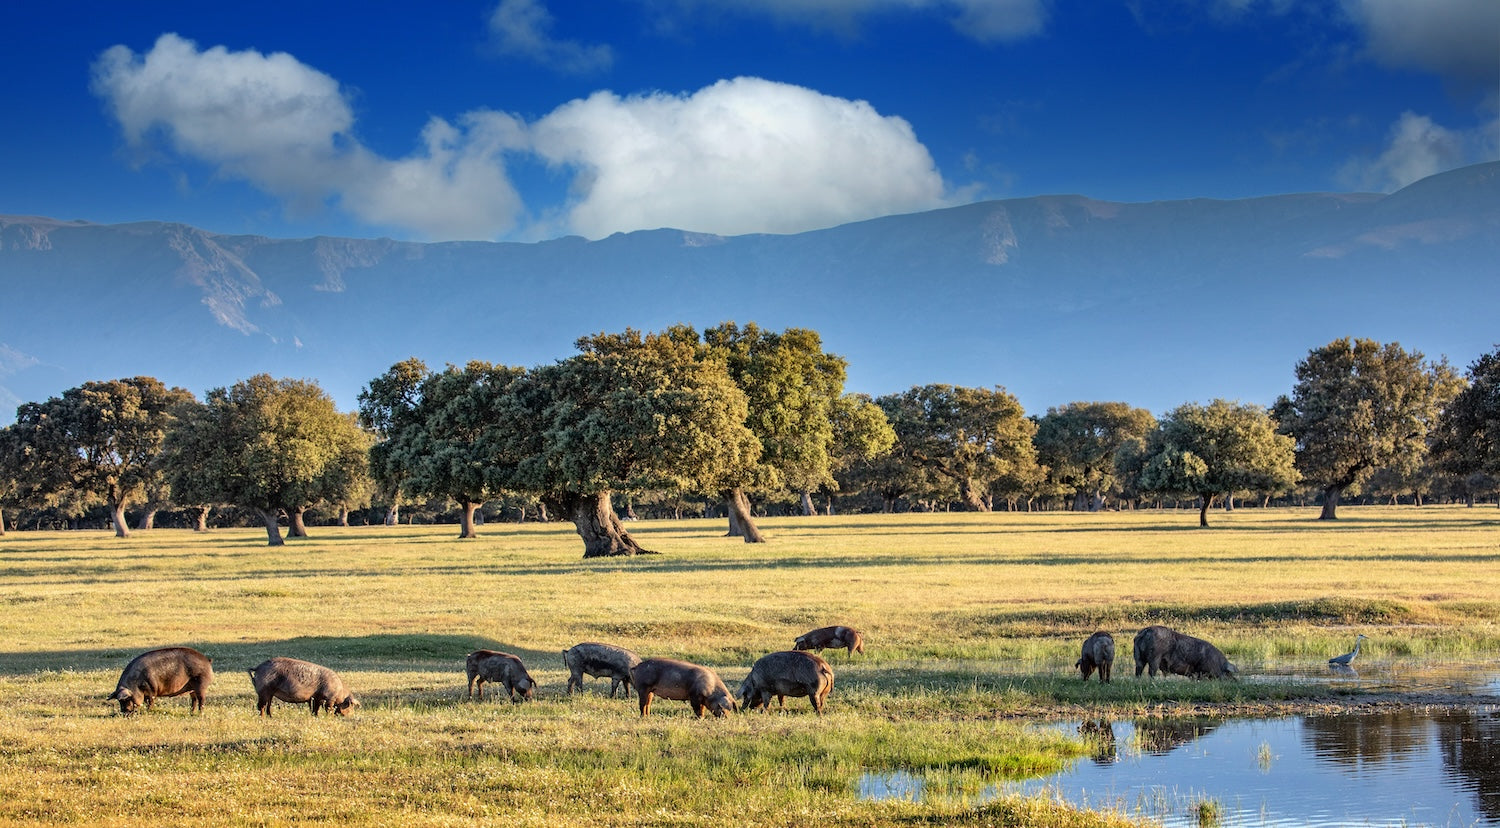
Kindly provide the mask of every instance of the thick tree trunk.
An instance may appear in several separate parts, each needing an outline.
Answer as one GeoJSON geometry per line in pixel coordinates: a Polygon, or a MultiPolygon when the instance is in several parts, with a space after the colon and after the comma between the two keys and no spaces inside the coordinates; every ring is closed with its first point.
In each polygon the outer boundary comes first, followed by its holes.
{"type": "Polygon", "coordinates": [[[115,530],[115,536],[118,538],[125,538],[130,536],[130,532],[125,515],[125,503],[121,500],[110,504],[112,519],[115,530]]]}
{"type": "Polygon", "coordinates": [[[346,506],[340,505],[339,510],[338,525],[342,527],[349,527],[349,510],[346,506]]]}
{"type": "Polygon", "coordinates": [[[3,536],[5,533],[5,521],[4,516],[3,509],[0,509],[0,536],[3,536]]]}
{"type": "Polygon", "coordinates": [[[207,517],[210,510],[209,506],[204,505],[195,508],[195,519],[194,532],[207,532],[207,517]]]}
{"type": "Polygon", "coordinates": [[[268,539],[268,546],[283,546],[285,542],[281,534],[279,523],[279,509],[262,509],[261,511],[265,522],[268,539]]]}
{"type": "Polygon", "coordinates": [[[384,521],[384,525],[389,526],[394,526],[399,525],[399,504],[392,503],[388,509],[384,521]]]}
{"type": "Polygon", "coordinates": [[[1324,497],[1321,514],[1318,520],[1337,520],[1336,510],[1341,496],[1342,487],[1338,486],[1329,486],[1324,489],[1324,497]]]}
{"type": "Polygon", "coordinates": [[[1201,500],[1200,511],[1200,527],[1205,528],[1209,526],[1207,516],[1212,500],[1212,496],[1203,496],[1201,500]]]}
{"type": "Polygon", "coordinates": [[[148,503],[143,507],[143,511],[137,522],[136,529],[144,531],[154,529],[154,520],[159,510],[159,505],[155,503],[148,503]]]}
{"type": "Polygon", "coordinates": [[[303,538],[308,537],[304,520],[304,515],[307,507],[303,506],[288,511],[289,519],[289,527],[288,536],[303,538]]]}
{"type": "Polygon", "coordinates": [[[815,516],[817,512],[812,500],[811,492],[804,491],[800,493],[801,509],[802,516],[815,516]]]}
{"type": "Polygon", "coordinates": [[[891,514],[895,512],[895,508],[898,496],[882,493],[882,511],[886,514],[891,514]]]}
{"type": "Polygon", "coordinates": [[[475,512],[482,504],[477,502],[467,501],[462,502],[462,514],[460,539],[470,539],[477,538],[477,534],[475,526],[475,512]]]}
{"type": "Polygon", "coordinates": [[[557,506],[569,515],[585,545],[584,558],[637,555],[654,553],[641,547],[626,531],[611,505],[610,492],[606,491],[592,495],[563,495],[557,506]]]}
{"type": "Polygon", "coordinates": [[[729,508],[731,523],[731,533],[737,525],[740,534],[746,543],[765,543],[765,538],[755,524],[748,498],[742,488],[735,488],[724,494],[729,508]]]}

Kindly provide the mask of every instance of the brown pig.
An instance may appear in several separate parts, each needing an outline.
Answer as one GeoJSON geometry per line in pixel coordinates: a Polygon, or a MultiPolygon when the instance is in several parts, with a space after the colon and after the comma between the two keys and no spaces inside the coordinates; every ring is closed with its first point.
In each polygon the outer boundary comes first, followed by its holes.
{"type": "Polygon", "coordinates": [[[863,638],[860,632],[850,627],[840,625],[815,629],[797,637],[793,649],[801,651],[844,647],[849,655],[858,652],[863,654],[863,638]]]}
{"type": "Polygon", "coordinates": [[[480,649],[471,653],[466,658],[466,669],[469,685],[469,698],[474,699],[477,683],[478,699],[483,700],[483,686],[486,681],[501,683],[513,702],[533,699],[536,683],[517,656],[497,651],[480,649]]]}
{"type": "Polygon", "coordinates": [[[340,716],[347,715],[347,710],[360,704],[345,687],[340,677],[331,669],[314,663],[286,657],[274,657],[263,662],[252,670],[248,671],[257,695],[257,707],[259,715],[272,716],[272,699],[298,704],[308,703],[313,716],[317,716],[320,707],[340,716]]]}
{"type": "Polygon", "coordinates": [[[583,678],[585,674],[598,678],[611,678],[610,698],[614,697],[618,688],[623,684],[626,697],[631,696],[630,670],[641,662],[641,658],[631,651],[612,645],[593,642],[585,642],[563,651],[563,659],[570,672],[567,690],[570,695],[576,688],[583,690],[583,678]]]}
{"type": "Polygon", "coordinates": [[[1111,633],[1101,631],[1093,634],[1083,643],[1081,657],[1074,665],[1080,670],[1084,681],[1088,680],[1092,672],[1097,668],[1100,683],[1109,683],[1111,679],[1112,665],[1115,655],[1115,646],[1111,633]]]}
{"type": "Polygon", "coordinates": [[[1204,640],[1177,632],[1164,626],[1154,625],[1142,629],[1134,639],[1135,674],[1138,678],[1147,667],[1153,679],[1159,671],[1196,678],[1234,678],[1235,668],[1218,648],[1204,640]]]}
{"type": "Polygon", "coordinates": [[[211,659],[197,650],[184,647],[173,647],[152,650],[137,656],[124,669],[114,692],[108,698],[119,703],[121,714],[135,713],[143,703],[147,711],[151,709],[154,698],[190,694],[190,711],[202,713],[206,689],[212,683],[214,676],[211,659]]]}
{"type": "Polygon", "coordinates": [[[783,710],[785,696],[808,696],[815,711],[821,717],[826,698],[833,686],[834,675],[828,663],[821,656],[801,651],[784,651],[769,654],[757,660],[740,687],[739,694],[745,709],[768,708],[770,697],[776,696],[783,710]]]}
{"type": "Polygon", "coordinates": [[[632,684],[638,696],[641,717],[648,716],[653,695],[658,695],[665,699],[687,701],[697,717],[702,718],[706,709],[719,718],[736,709],[737,704],[720,677],[708,668],[687,662],[668,658],[650,658],[642,661],[631,671],[632,684]]]}

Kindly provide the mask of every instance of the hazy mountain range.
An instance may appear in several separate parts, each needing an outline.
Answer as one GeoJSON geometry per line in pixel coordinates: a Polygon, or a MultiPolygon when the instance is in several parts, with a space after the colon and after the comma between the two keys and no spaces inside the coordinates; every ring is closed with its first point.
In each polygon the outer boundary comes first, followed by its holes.
{"type": "Polygon", "coordinates": [[[407,355],[436,366],[475,358],[528,366],[569,356],[576,336],[603,330],[754,321],[767,328],[810,327],[850,362],[850,389],[877,395],[931,382],[1008,387],[1033,414],[1073,400],[1122,400],[1160,412],[1183,402],[1223,397],[1267,404],[1294,383],[1293,367],[1309,350],[1343,335],[1393,341],[1464,367],[1500,339],[1500,171],[1500,161],[1433,176],[1392,194],[1292,194],[1251,199],[1118,203],[1059,195],[992,201],[796,234],[723,237],[669,229],[621,234],[593,242],[573,237],[537,243],[426,243],[340,238],[281,239],[219,234],[168,221],[109,225],[0,215],[0,423],[10,422],[19,401],[44,399],[86,380],[148,374],[199,393],[260,372],[316,379],[347,409],[364,383],[407,355]]]}

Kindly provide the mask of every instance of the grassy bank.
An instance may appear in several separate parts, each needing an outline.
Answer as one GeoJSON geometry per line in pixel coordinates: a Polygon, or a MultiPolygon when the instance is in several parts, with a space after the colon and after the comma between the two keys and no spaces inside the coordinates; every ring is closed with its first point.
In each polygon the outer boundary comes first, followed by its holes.
{"type": "Polygon", "coordinates": [[[1344,509],[1337,524],[1317,523],[1313,510],[1247,510],[1214,514],[1206,532],[1186,513],[913,515],[766,520],[770,544],[751,546],[724,538],[718,522],[641,522],[630,529],[657,556],[587,561],[569,525],[487,525],[480,540],[455,541],[456,527],[314,529],[314,537],[271,550],[254,529],[194,534],[160,529],[121,541],[102,533],[10,533],[0,548],[0,820],[122,822],[158,816],[269,825],[299,819],[368,823],[654,824],[787,823],[890,825],[959,819],[975,824],[1105,825],[1110,819],[1037,802],[868,802],[857,796],[862,775],[905,768],[947,789],[979,791],[997,779],[1046,773],[1087,750],[1080,742],[1028,728],[1014,718],[1039,713],[1132,715],[1184,702],[1228,707],[1316,697],[1327,688],[1293,681],[1135,682],[1129,663],[1128,640],[1145,623],[1165,623],[1215,641],[1250,674],[1346,652],[1356,630],[1371,637],[1361,658],[1473,659],[1500,652],[1500,514],[1491,508],[1344,509]],[[733,688],[760,654],[789,647],[797,633],[829,623],[848,623],[866,632],[867,656],[828,655],[838,676],[828,716],[818,721],[804,700],[788,700],[789,713],[698,723],[681,702],[661,702],[643,723],[631,702],[589,694],[567,698],[560,650],[581,640],[601,640],[714,665],[733,688]],[[184,699],[165,700],[154,715],[124,719],[103,701],[127,660],[144,649],[173,644],[196,646],[213,656],[219,677],[202,718],[189,717],[184,699]],[[246,669],[271,655],[295,655],[337,668],[365,705],[347,720],[317,719],[286,707],[272,721],[257,720],[246,669]],[[463,655],[480,646],[518,653],[542,685],[536,705],[470,704],[464,698],[463,655]],[[1070,671],[1080,640],[1095,629],[1113,631],[1121,650],[1113,686],[1083,685],[1070,671]]]}

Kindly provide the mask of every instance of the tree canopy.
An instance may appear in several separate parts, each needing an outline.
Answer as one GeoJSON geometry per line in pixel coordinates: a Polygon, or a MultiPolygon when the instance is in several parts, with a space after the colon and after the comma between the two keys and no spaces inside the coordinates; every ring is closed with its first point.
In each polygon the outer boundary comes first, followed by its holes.
{"type": "Polygon", "coordinates": [[[370,454],[376,476],[387,482],[389,487],[411,496],[448,498],[458,503],[462,511],[460,538],[475,538],[474,512],[485,501],[499,495],[485,434],[499,424],[503,402],[512,382],[526,371],[475,360],[461,368],[450,365],[442,372],[429,372],[422,361],[412,358],[395,365],[360,392],[360,422],[381,436],[370,454]]]}
{"type": "Polygon", "coordinates": [[[970,510],[989,511],[990,505],[985,498],[990,484],[1017,466],[1035,463],[1033,441],[1036,425],[1026,417],[1017,399],[1002,388],[986,389],[936,384],[914,387],[905,393],[881,397],[877,401],[893,427],[903,455],[936,475],[949,479],[957,488],[960,499],[970,510]]]}
{"type": "Polygon", "coordinates": [[[1477,475],[1500,477],[1500,345],[1495,350],[1478,358],[1467,370],[1468,385],[1455,396],[1443,411],[1433,435],[1432,448],[1440,467],[1451,474],[1466,478],[1477,475]]]}
{"type": "Polygon", "coordinates": [[[265,520],[269,546],[283,545],[278,519],[281,509],[296,518],[308,505],[329,496],[330,473],[350,446],[366,440],[349,418],[337,411],[332,400],[312,381],[274,378],[262,373],[229,387],[209,390],[202,408],[185,418],[183,425],[168,435],[168,450],[182,461],[189,460],[201,464],[204,473],[190,480],[191,499],[201,502],[230,503],[257,510],[265,520]]]}
{"type": "Polygon", "coordinates": [[[1075,496],[1075,509],[1097,510],[1102,507],[1103,496],[1113,484],[1116,453],[1126,444],[1145,437],[1157,424],[1149,411],[1120,402],[1075,402],[1051,409],[1037,422],[1035,441],[1038,462],[1047,467],[1049,474],[1058,485],[1075,496]]]}
{"type": "Polygon", "coordinates": [[[1345,491],[1354,491],[1381,467],[1408,463],[1426,451],[1427,435],[1443,408],[1461,388],[1458,376],[1446,362],[1428,363],[1420,352],[1406,352],[1397,342],[1383,345],[1372,340],[1343,338],[1313,350],[1296,367],[1297,381],[1290,396],[1280,396],[1272,410],[1282,432],[1296,439],[1296,466],[1305,479],[1322,489],[1323,505],[1320,519],[1334,520],[1340,497],[1345,491]]]}
{"type": "Polygon", "coordinates": [[[1214,399],[1208,406],[1191,403],[1178,407],[1164,416],[1147,440],[1140,477],[1140,486],[1149,491],[1200,496],[1200,526],[1208,527],[1207,512],[1213,497],[1244,490],[1257,491],[1288,490],[1297,480],[1293,440],[1276,432],[1276,424],[1262,407],[1214,399]]]}
{"type": "Polygon", "coordinates": [[[81,499],[102,502],[109,507],[116,537],[129,537],[130,531],[124,515],[128,501],[140,497],[160,473],[156,460],[172,418],[172,407],[193,396],[182,388],[168,388],[152,376],[85,383],[45,402],[25,404],[18,408],[14,436],[23,444],[19,450],[28,460],[28,472],[37,497],[51,501],[81,499]]]}
{"type": "Polygon", "coordinates": [[[585,545],[585,557],[638,554],[646,551],[626,532],[610,500],[614,492],[660,491],[719,492],[731,481],[747,479],[760,461],[760,443],[746,426],[747,400],[720,361],[700,359],[695,344],[664,334],[646,334],[629,330],[616,334],[599,334],[577,340],[579,355],[531,370],[514,381],[497,428],[488,437],[494,485],[536,494],[573,521],[585,545]]]}

